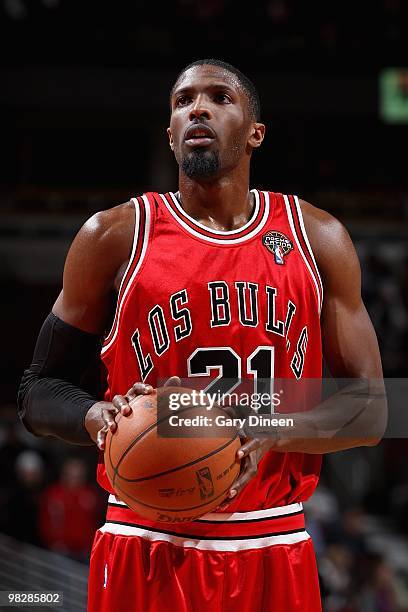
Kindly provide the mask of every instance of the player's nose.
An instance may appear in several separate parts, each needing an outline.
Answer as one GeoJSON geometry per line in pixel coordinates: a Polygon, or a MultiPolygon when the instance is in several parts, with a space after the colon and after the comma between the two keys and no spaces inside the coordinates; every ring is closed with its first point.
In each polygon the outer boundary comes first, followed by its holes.
{"type": "Polygon", "coordinates": [[[205,98],[202,96],[198,96],[195,100],[193,105],[191,106],[190,113],[190,120],[198,119],[202,118],[207,119],[211,119],[211,112],[209,108],[209,105],[205,103],[205,98]]]}

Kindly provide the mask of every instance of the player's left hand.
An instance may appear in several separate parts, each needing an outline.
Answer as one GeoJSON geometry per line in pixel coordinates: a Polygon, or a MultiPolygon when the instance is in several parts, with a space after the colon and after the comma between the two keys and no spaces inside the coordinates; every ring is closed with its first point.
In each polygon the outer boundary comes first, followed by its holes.
{"type": "Polygon", "coordinates": [[[268,438],[246,438],[241,448],[237,451],[236,460],[241,462],[241,471],[228,493],[227,497],[224,501],[217,509],[224,511],[232,501],[243,489],[246,485],[256,474],[258,470],[258,464],[267,451],[274,445],[275,441],[268,438]]]}

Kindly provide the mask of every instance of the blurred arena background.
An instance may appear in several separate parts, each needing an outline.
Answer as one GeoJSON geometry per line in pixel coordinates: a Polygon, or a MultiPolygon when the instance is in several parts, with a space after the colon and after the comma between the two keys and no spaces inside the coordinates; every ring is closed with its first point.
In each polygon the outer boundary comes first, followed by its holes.
{"type": "MultiPolygon", "coordinates": [[[[237,65],[255,81],[261,97],[263,121],[268,125],[266,141],[253,160],[252,186],[297,194],[336,215],[346,225],[358,249],[362,265],[364,297],[379,338],[386,377],[405,377],[408,363],[408,178],[407,166],[408,116],[408,3],[401,0],[379,0],[374,3],[334,1],[323,4],[280,0],[238,3],[227,0],[116,3],[81,3],[65,0],[0,0],[0,120],[2,140],[0,150],[0,264],[2,340],[0,383],[0,588],[65,590],[65,610],[84,610],[88,555],[93,532],[103,521],[105,497],[94,485],[95,449],[71,447],[58,441],[33,438],[16,420],[15,394],[22,370],[29,363],[39,328],[59,292],[63,263],[69,243],[85,219],[97,210],[115,205],[142,191],[173,189],[178,176],[165,133],[169,116],[168,91],[178,71],[189,62],[202,57],[217,57],[237,65]]],[[[386,440],[377,447],[326,455],[321,483],[307,509],[309,531],[315,537],[325,612],[408,612],[408,441],[386,440]]]]}

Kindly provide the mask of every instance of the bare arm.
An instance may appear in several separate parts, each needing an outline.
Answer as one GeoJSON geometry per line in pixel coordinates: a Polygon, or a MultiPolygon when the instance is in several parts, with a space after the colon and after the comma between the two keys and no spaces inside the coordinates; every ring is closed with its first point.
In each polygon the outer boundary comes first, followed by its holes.
{"type": "Polygon", "coordinates": [[[68,253],[64,269],[63,288],[52,309],[59,318],[75,327],[87,332],[99,335],[103,333],[111,316],[113,299],[120,281],[120,275],[123,271],[131,252],[134,224],[134,208],[131,201],[109,210],[97,213],[86,222],[74,240],[68,253]]]}
{"type": "Polygon", "coordinates": [[[306,438],[281,441],[277,449],[316,453],[333,451],[378,443],[385,428],[386,404],[383,394],[381,357],[375,332],[361,297],[361,271],[356,251],[347,232],[340,222],[324,211],[320,210],[305,202],[301,202],[307,232],[324,285],[324,297],[321,318],[322,341],[324,357],[332,375],[337,378],[356,379],[354,383],[345,386],[341,391],[320,404],[315,410],[297,415],[300,429],[305,428],[306,438]]]}
{"type": "Polygon", "coordinates": [[[339,221],[326,212],[316,208],[309,204],[301,201],[306,228],[324,284],[324,296],[321,323],[324,356],[333,376],[348,378],[382,378],[382,367],[376,334],[361,297],[361,271],[356,251],[347,231],[339,221]]]}
{"type": "MultiPolygon", "coordinates": [[[[292,414],[295,424],[295,435],[288,438],[280,438],[273,440],[266,438],[253,438],[248,440],[237,453],[237,459],[243,461],[243,469],[229,493],[229,500],[237,495],[256,473],[259,461],[269,449],[282,452],[327,453],[354,447],[373,445],[379,442],[385,429],[387,409],[383,385],[381,360],[376,335],[361,297],[361,274],[357,255],[349,235],[341,223],[327,213],[301,200],[301,206],[307,232],[324,285],[324,296],[321,323],[323,350],[326,361],[333,376],[355,380],[311,411],[292,414]]],[[[228,507],[226,502],[220,508],[228,507]]]]}

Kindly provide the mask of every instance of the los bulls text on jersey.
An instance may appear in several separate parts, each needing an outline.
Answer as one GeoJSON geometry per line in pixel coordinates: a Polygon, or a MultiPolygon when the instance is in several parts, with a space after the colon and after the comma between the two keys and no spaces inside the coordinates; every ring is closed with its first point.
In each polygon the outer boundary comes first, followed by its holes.
{"type": "MultiPolygon", "coordinates": [[[[321,280],[306,233],[298,197],[254,190],[255,206],[251,219],[241,228],[231,231],[212,230],[197,222],[185,212],[174,194],[148,193],[133,199],[135,210],[135,233],[131,257],[120,288],[114,322],[102,348],[102,358],[107,370],[107,399],[126,392],[134,382],[142,380],[152,386],[174,374],[184,378],[195,376],[225,377],[229,381],[234,378],[273,379],[321,379],[322,359],[320,317],[323,294],[321,280]]],[[[270,450],[262,459],[257,474],[227,509],[233,511],[248,511],[290,504],[308,499],[317,484],[321,460],[319,456],[300,453],[276,453],[270,450]]],[[[102,462],[97,470],[100,485],[111,491],[102,462]]]]}

